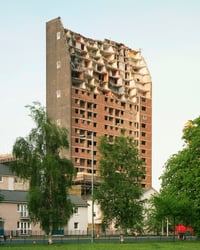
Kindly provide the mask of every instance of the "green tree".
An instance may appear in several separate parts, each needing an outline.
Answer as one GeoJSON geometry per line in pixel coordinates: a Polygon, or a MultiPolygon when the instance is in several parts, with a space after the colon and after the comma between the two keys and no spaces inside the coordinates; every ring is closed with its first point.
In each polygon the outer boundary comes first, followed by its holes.
{"type": "Polygon", "coordinates": [[[179,210],[179,219],[192,226],[195,228],[196,233],[200,234],[200,169],[200,116],[192,121],[190,121],[184,129],[182,138],[184,139],[183,149],[177,153],[171,156],[164,166],[165,168],[163,175],[161,177],[162,182],[161,187],[161,195],[165,197],[168,193],[173,197],[174,203],[178,204],[182,201],[190,206],[190,213],[188,213],[188,209],[186,209],[185,213],[180,213],[181,210],[179,210]]]}
{"type": "Polygon", "coordinates": [[[137,148],[132,138],[121,135],[112,142],[106,137],[102,137],[100,140],[99,149],[101,156],[99,162],[100,176],[102,181],[94,193],[95,198],[99,203],[103,213],[105,225],[106,224],[114,223],[116,228],[120,229],[121,233],[127,232],[127,229],[136,230],[140,230],[141,228],[143,205],[140,199],[141,195],[142,195],[141,180],[144,174],[143,169],[143,161],[139,157],[137,148]]]}
{"type": "MultiPolygon", "coordinates": [[[[190,225],[191,221],[190,219],[192,215],[193,212],[190,200],[186,197],[181,196],[183,198],[179,200],[171,194],[169,193],[164,193],[162,192],[158,195],[153,196],[150,202],[152,203],[149,219],[149,221],[157,224],[158,228],[154,227],[161,232],[162,222],[168,220],[169,224],[172,225],[172,229],[175,234],[175,225],[180,224],[190,225]]],[[[151,227],[155,226],[156,225],[151,225],[151,227]]]]}
{"type": "Polygon", "coordinates": [[[24,138],[17,138],[13,148],[13,154],[17,160],[11,165],[11,170],[15,172],[20,177],[29,180],[30,184],[28,199],[28,208],[31,221],[36,222],[40,222],[41,227],[45,232],[49,233],[49,243],[52,244],[52,236],[51,234],[53,229],[57,229],[67,224],[72,212],[72,205],[67,195],[68,190],[71,186],[73,177],[75,172],[73,165],[70,160],[60,157],[60,151],[69,147],[67,136],[68,136],[67,129],[59,127],[53,123],[40,103],[34,103],[34,106],[27,106],[30,110],[30,115],[35,123],[36,127],[32,129],[29,135],[24,138]]]}

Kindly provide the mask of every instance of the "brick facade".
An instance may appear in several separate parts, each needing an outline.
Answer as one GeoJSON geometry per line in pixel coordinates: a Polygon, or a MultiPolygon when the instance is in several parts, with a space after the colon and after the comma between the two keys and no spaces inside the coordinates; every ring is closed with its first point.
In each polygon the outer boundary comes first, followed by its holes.
{"type": "Polygon", "coordinates": [[[47,69],[46,74],[46,99],[47,111],[50,116],[58,125],[66,127],[69,132],[70,151],[67,154],[73,162],[77,170],[79,181],[82,185],[92,171],[91,143],[91,134],[93,134],[93,155],[94,159],[93,164],[95,178],[98,177],[98,159],[99,155],[97,149],[99,137],[105,135],[111,138],[119,136],[122,130],[125,130],[125,135],[133,137],[137,143],[141,158],[144,160],[146,173],[141,183],[143,187],[149,188],[152,184],[152,88],[151,77],[145,61],[141,54],[141,50],[134,50],[129,48],[123,44],[106,39],[102,41],[90,39],[63,27],[60,18],[56,18],[46,23],[46,65],[47,69]],[[84,182],[80,182],[80,176],[84,182]]]}

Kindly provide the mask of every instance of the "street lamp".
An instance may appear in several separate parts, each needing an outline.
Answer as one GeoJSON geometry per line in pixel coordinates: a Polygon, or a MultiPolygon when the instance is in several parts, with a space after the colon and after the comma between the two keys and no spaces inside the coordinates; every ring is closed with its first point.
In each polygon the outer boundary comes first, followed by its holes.
{"type": "MultiPolygon", "coordinates": [[[[94,240],[94,135],[92,131],[91,132],[91,203],[92,207],[91,208],[92,212],[91,214],[92,218],[91,233],[91,241],[93,244],[94,240]]],[[[84,135],[80,135],[81,139],[82,138],[86,137],[84,135]]]]}
{"type": "Polygon", "coordinates": [[[92,244],[94,241],[94,135],[92,131],[91,133],[91,161],[92,159],[91,163],[92,167],[91,180],[91,194],[92,210],[92,224],[91,239],[92,244]]]}

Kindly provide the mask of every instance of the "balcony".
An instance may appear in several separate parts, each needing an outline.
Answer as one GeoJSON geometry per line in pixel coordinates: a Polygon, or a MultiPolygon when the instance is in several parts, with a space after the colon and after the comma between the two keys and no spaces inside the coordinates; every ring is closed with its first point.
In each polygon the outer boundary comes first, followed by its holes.
{"type": "Polygon", "coordinates": [[[88,41],[87,45],[86,45],[88,50],[90,50],[97,51],[98,49],[98,47],[97,42],[92,41],[88,41]]]}
{"type": "Polygon", "coordinates": [[[110,56],[110,55],[114,54],[114,51],[111,45],[104,44],[101,50],[101,54],[106,57],[110,56]]]}
{"type": "Polygon", "coordinates": [[[96,59],[94,60],[99,60],[97,59],[101,58],[101,54],[99,50],[95,51],[89,52],[91,58],[96,59]]]}
{"type": "MultiPolygon", "coordinates": [[[[86,69],[84,73],[86,77],[88,77],[90,79],[93,77],[93,70],[89,69],[86,69]]],[[[93,83],[92,85],[94,85],[93,83]]],[[[91,82],[92,81],[90,81],[90,82],[91,82]]]]}
{"type": "Polygon", "coordinates": [[[23,211],[25,212],[20,212],[20,219],[23,220],[29,220],[29,215],[27,211],[23,211]]]}
{"type": "Polygon", "coordinates": [[[82,82],[84,80],[84,76],[83,71],[81,71],[78,69],[73,69],[72,72],[72,78],[73,78],[82,82]]]}

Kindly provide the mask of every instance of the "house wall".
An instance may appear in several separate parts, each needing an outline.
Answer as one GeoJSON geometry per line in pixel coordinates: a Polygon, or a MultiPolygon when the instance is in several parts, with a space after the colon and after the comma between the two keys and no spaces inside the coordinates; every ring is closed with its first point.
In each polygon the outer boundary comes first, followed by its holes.
{"type": "MultiPolygon", "coordinates": [[[[103,217],[102,212],[100,206],[99,204],[98,206],[98,204],[94,202],[94,228],[95,234],[98,234],[102,232],[102,219],[103,217]]],[[[88,230],[91,231],[92,225],[92,202],[93,201],[89,200],[86,202],[89,204],[88,209],[88,230]]]]}
{"type": "Polygon", "coordinates": [[[154,195],[159,193],[153,188],[151,188],[147,190],[143,193],[141,200],[148,200],[154,195]]]}
{"type": "Polygon", "coordinates": [[[25,182],[16,177],[12,176],[2,176],[2,178],[0,182],[0,190],[24,190],[24,191],[29,189],[29,185],[28,182],[25,182]]]}
{"type": "MultiPolygon", "coordinates": [[[[17,205],[20,204],[27,204],[25,203],[12,202],[6,201],[7,202],[3,201],[0,203],[0,229],[5,229],[3,230],[7,233],[5,234],[10,234],[12,230],[14,236],[15,236],[17,231],[18,231],[20,235],[20,231],[17,227],[17,222],[21,222],[19,223],[25,222],[29,223],[29,217],[24,218],[20,217],[20,212],[16,210],[18,210],[17,205]]],[[[78,212],[77,214],[73,214],[69,221],[68,225],[66,225],[64,229],[66,234],[67,233],[78,233],[87,233],[88,225],[88,215],[87,211],[88,207],[84,207],[78,207],[78,212]],[[78,228],[74,230],[74,223],[78,223],[78,228]]],[[[28,182],[24,182],[18,178],[14,176],[10,175],[3,175],[3,172],[0,176],[2,177],[0,183],[0,190],[8,190],[12,191],[16,190],[27,191],[29,190],[29,184],[28,182]]],[[[31,232],[33,235],[38,234],[43,234],[43,231],[41,229],[39,224],[34,225],[33,223],[30,223],[30,228],[31,232]]]]}
{"type": "MultiPolygon", "coordinates": [[[[1,217],[4,223],[4,232],[8,235],[13,234],[14,236],[16,235],[20,235],[21,233],[20,229],[17,226],[17,222],[29,222],[29,217],[23,218],[20,217],[20,213],[17,208],[18,203],[1,203],[0,206],[0,219],[1,217]]],[[[87,207],[78,207],[78,213],[73,214],[64,230],[66,234],[87,234],[88,228],[88,218],[87,207]],[[78,228],[74,228],[74,223],[78,223],[78,228]]],[[[39,223],[37,224],[30,223],[30,233],[33,235],[39,235],[44,233],[42,229],[40,227],[39,223]]]]}
{"type": "Polygon", "coordinates": [[[67,229],[69,234],[77,234],[81,233],[82,234],[86,234],[88,229],[88,211],[87,213],[88,208],[86,207],[78,207],[78,212],[73,214],[68,223],[67,229]],[[78,223],[78,228],[74,228],[75,223],[78,223]]]}
{"type": "Polygon", "coordinates": [[[2,176],[1,178],[0,185],[0,189],[4,189],[7,190],[8,189],[8,185],[9,179],[8,177],[2,176]]]}
{"type": "MultiPolygon", "coordinates": [[[[99,205],[95,203],[94,204],[94,223],[97,224],[101,224],[102,217],[102,213],[99,205]]],[[[89,200],[86,202],[89,204],[88,211],[88,223],[91,224],[92,224],[92,202],[93,201],[89,200]]]]}
{"type": "MultiPolygon", "coordinates": [[[[2,202],[0,205],[0,216],[4,222],[4,230],[7,234],[8,233],[12,231],[14,235],[16,235],[16,231],[18,231],[17,224],[17,222],[28,222],[29,220],[29,218],[28,217],[23,219],[20,217],[20,213],[17,208],[17,203],[6,203],[2,202]]],[[[34,225],[34,224],[31,223],[30,226],[31,231],[32,229],[32,234],[34,234],[37,232],[38,235],[41,230],[39,224],[34,225]]]]}

